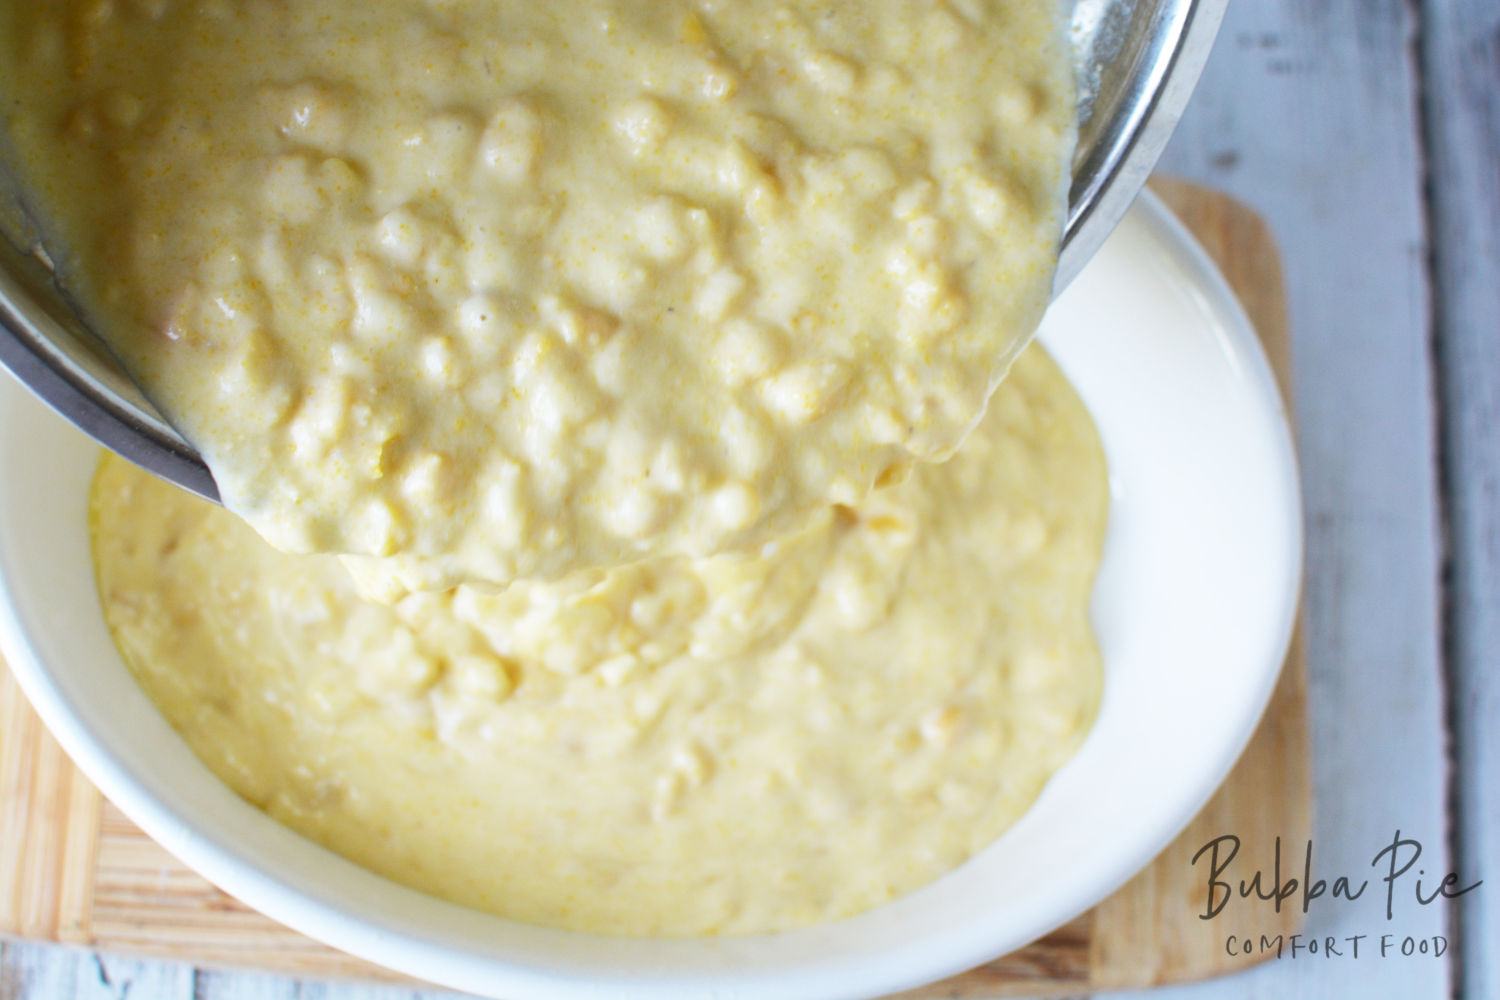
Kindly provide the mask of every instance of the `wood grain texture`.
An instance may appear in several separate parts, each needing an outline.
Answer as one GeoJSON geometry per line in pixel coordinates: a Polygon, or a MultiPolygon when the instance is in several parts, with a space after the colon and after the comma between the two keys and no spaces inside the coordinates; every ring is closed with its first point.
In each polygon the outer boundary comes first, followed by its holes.
{"type": "Polygon", "coordinates": [[[383,980],[398,980],[396,975],[311,940],[267,918],[212,886],[145,835],[108,801],[102,811],[94,873],[95,887],[90,945],[117,953],[192,960],[221,967],[273,969],[284,973],[383,980]]]}
{"type": "Polygon", "coordinates": [[[1455,862],[1469,880],[1484,878],[1487,886],[1460,901],[1454,924],[1459,995],[1478,998],[1500,997],[1500,992],[1500,808],[1500,520],[1500,5],[1491,0],[1429,0],[1423,7],[1424,112],[1430,167],[1432,257],[1435,283],[1434,344],[1444,416],[1442,439],[1449,555],[1446,656],[1455,773],[1453,811],[1455,862]]]}
{"type": "MultiPolygon", "coordinates": [[[[1430,875],[1456,866],[1445,850],[1447,761],[1440,623],[1441,531],[1436,470],[1437,408],[1432,360],[1423,144],[1419,108],[1419,2],[1404,0],[1241,0],[1231,3],[1213,57],[1162,162],[1163,169],[1223,189],[1262,211],[1277,238],[1285,268],[1307,534],[1304,604],[1314,776],[1315,875],[1370,875],[1372,857],[1399,830],[1424,844],[1421,866],[1430,875]]],[[[1420,962],[1383,960],[1364,949],[1359,958],[1270,961],[1242,975],[1172,991],[1173,1000],[1353,1000],[1434,1000],[1448,997],[1454,953],[1420,962]]],[[[1450,930],[1445,908],[1398,897],[1393,920],[1385,920],[1384,899],[1365,894],[1356,904],[1314,902],[1306,922],[1309,935],[1438,935],[1450,930]]]]}
{"type": "Polygon", "coordinates": [[[1202,846],[1228,831],[1239,837],[1247,857],[1270,857],[1277,837],[1285,844],[1300,844],[1310,834],[1310,815],[1279,803],[1307,802],[1309,793],[1308,740],[1305,718],[1305,683],[1299,634],[1262,723],[1227,782],[1180,836],[1145,871],[1095,909],[1096,932],[1090,942],[1090,989],[1134,988],[1203,979],[1245,968],[1260,959],[1226,957],[1224,943],[1227,937],[1290,936],[1299,930],[1303,920],[1294,906],[1277,913],[1248,909],[1230,909],[1209,923],[1199,919],[1205,907],[1205,861],[1195,865],[1193,859],[1202,846]]]}
{"type": "MultiPolygon", "coordinates": [[[[87,783],[66,777],[71,768],[53,745],[53,758],[33,745],[51,741],[26,711],[7,674],[0,682],[0,703],[14,712],[20,724],[5,729],[25,736],[5,745],[0,767],[13,778],[27,808],[13,810],[49,879],[16,884],[13,912],[52,914],[2,925],[29,936],[80,941],[105,951],[186,959],[208,966],[269,969],[288,974],[357,979],[397,979],[392,974],[304,938],[234,901],[183,866],[95,793],[86,812],[59,807],[87,783]],[[86,876],[75,875],[38,845],[75,843],[87,852],[86,876]],[[71,937],[58,933],[65,885],[87,886],[86,907],[73,903],[71,937]],[[45,808],[33,809],[39,789],[51,789],[45,808]],[[73,829],[80,822],[88,824],[89,837],[73,829]],[[28,760],[44,764],[28,771],[28,760]]],[[[1196,918],[1204,903],[1204,870],[1191,864],[1198,847],[1228,829],[1241,837],[1248,855],[1269,857],[1274,839],[1303,840],[1308,832],[1308,754],[1304,707],[1305,684],[1299,642],[1280,681],[1265,719],[1225,785],[1177,841],[1121,891],[1094,910],[1030,946],[957,978],[905,995],[908,999],[1056,995],[1107,987],[1138,986],[1216,975],[1248,965],[1251,959],[1227,957],[1222,946],[1225,933],[1291,934],[1300,921],[1293,907],[1279,913],[1248,909],[1207,926],[1196,918]]],[[[1257,324],[1275,364],[1286,364],[1286,335],[1280,273],[1269,233],[1252,211],[1184,183],[1160,182],[1159,191],[1218,259],[1257,324]]],[[[204,976],[204,983],[232,990],[232,978],[204,976]]]]}
{"type": "Polygon", "coordinates": [[[29,960],[28,948],[9,946],[0,957],[0,1000],[19,998],[46,1000],[200,1000],[194,994],[194,977],[192,967],[92,953],[70,948],[54,947],[48,951],[46,961],[29,960]]]}
{"type": "MultiPolygon", "coordinates": [[[[1446,442],[1453,583],[1449,608],[1456,802],[1457,866],[1488,863],[1486,886],[1457,909],[1468,940],[1448,955],[1464,966],[1464,995],[1475,1000],[1500,997],[1493,971],[1499,877],[1494,873],[1500,697],[1494,566],[1495,372],[1495,193],[1493,0],[1234,0],[1202,81],[1162,165],[1172,172],[1230,191],[1265,214],[1280,240],[1287,280],[1309,524],[1308,646],[1318,860],[1322,871],[1362,871],[1395,822],[1434,845],[1448,821],[1443,805],[1445,731],[1438,653],[1435,431],[1430,334],[1436,333],[1446,442]],[[1423,200],[1424,184],[1432,190],[1431,262],[1423,200]],[[1429,284],[1429,262],[1441,278],[1429,284]]],[[[1268,962],[1242,975],[1169,990],[1172,1000],[1421,1000],[1449,996],[1448,964],[1362,960],[1268,962]]],[[[0,954],[0,1000],[88,997],[93,958],[70,950],[11,943],[0,954]]],[[[137,989],[132,995],[187,1000],[196,985],[202,1000],[396,1000],[412,991],[307,983],[253,974],[199,973],[185,991],[137,989]]],[[[1312,911],[1312,930],[1348,933],[1380,929],[1381,919],[1366,909],[1312,911]]],[[[1431,910],[1396,922],[1406,932],[1443,930],[1446,916],[1431,910]]]]}
{"type": "Polygon", "coordinates": [[[88,940],[93,890],[92,877],[102,796],[77,771],[31,709],[6,671],[0,679],[0,933],[74,943],[88,940]]]}

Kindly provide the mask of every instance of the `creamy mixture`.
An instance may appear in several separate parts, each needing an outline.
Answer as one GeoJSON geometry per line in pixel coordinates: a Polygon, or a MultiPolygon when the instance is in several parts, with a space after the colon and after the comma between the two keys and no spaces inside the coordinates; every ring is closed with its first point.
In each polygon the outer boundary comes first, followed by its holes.
{"type": "Polygon", "coordinates": [[[126,367],[207,459],[231,513],[192,498],[111,457],[100,466],[91,506],[100,590],[114,637],[147,691],[212,769],[270,815],[369,868],[454,901],[535,923],[615,934],[668,936],[776,931],[861,911],[928,882],[983,847],[1015,820],[1088,731],[1101,677],[1086,610],[1106,513],[1103,460],[1087,414],[1044,354],[1024,354],[963,451],[945,464],[911,464],[952,454],[1037,322],[1050,292],[1072,134],[1072,86],[1056,0],[572,0],[561,4],[491,0],[0,0],[0,147],[65,286],[126,367]]]}
{"type": "Polygon", "coordinates": [[[147,691],[207,764],[246,798],[295,829],[381,874],[461,903],[535,923],[629,936],[767,932],[853,914],[925,884],[987,845],[1029,806],[1048,777],[1077,747],[1095,715],[1102,675],[1086,612],[1107,512],[1102,451],[1084,408],[1038,348],[1023,355],[964,448],[947,464],[920,466],[907,482],[821,514],[808,531],[767,545],[756,556],[661,560],[487,592],[467,587],[383,604],[362,600],[338,559],[276,552],[233,516],[109,456],[99,470],[92,501],[95,553],[105,612],[118,644],[147,691]]]}
{"type": "Polygon", "coordinates": [[[658,555],[749,551],[902,474],[909,461],[951,453],[1034,327],[1049,296],[1072,134],[1072,84],[1057,0],[570,0],[566,4],[481,0],[10,0],[0,5],[0,78],[5,142],[65,283],[135,378],[206,457],[227,503],[280,549],[355,554],[368,591],[389,596],[471,580],[541,579],[658,555]]]}

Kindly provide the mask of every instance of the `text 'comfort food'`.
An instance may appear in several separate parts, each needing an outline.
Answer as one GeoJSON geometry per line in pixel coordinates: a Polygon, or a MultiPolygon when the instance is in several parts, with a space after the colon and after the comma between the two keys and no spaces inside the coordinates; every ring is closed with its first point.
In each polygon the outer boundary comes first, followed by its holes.
{"type": "Polygon", "coordinates": [[[110,456],[96,478],[91,509],[100,589],[109,625],[141,684],[206,763],[242,795],[291,827],[378,872],[454,901],[535,923],[625,936],[771,932],[857,913],[931,881],[987,845],[1022,813],[1087,732],[1098,706],[1102,673],[1087,614],[1106,518],[1106,478],[1100,446],[1087,413],[1051,361],[1035,348],[1023,355],[964,448],[946,464],[920,466],[906,483],[820,514],[807,531],[767,545],[757,555],[667,559],[488,592],[466,587],[379,604],[361,598],[338,559],[277,553],[234,517],[110,456]]]}
{"type": "Polygon", "coordinates": [[[138,383],[205,456],[227,504],[280,549],[351,554],[369,593],[549,577],[661,555],[743,551],[804,528],[833,502],[855,502],[913,461],[951,453],[1032,331],[1050,295],[1072,136],[1072,81],[1055,1],[571,0],[565,3],[313,0],[10,0],[0,5],[0,77],[6,155],[65,287],[138,383]]]}

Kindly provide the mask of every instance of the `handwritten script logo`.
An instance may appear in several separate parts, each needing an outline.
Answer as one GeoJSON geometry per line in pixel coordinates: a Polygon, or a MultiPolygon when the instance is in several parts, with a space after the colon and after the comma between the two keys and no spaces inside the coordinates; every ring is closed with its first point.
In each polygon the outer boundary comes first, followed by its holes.
{"type": "MultiPolygon", "coordinates": [[[[1265,871],[1256,869],[1250,879],[1239,879],[1238,894],[1241,899],[1253,898],[1271,903],[1278,914],[1284,902],[1300,892],[1301,912],[1308,913],[1312,901],[1328,894],[1330,899],[1357,900],[1369,886],[1369,879],[1359,879],[1357,886],[1352,876],[1340,875],[1331,881],[1313,878],[1313,841],[1307,840],[1301,880],[1294,876],[1283,879],[1281,837],[1274,841],[1273,865],[1269,877],[1265,871]]],[[[1233,834],[1225,834],[1208,841],[1194,855],[1191,863],[1195,866],[1207,855],[1207,889],[1205,910],[1198,916],[1203,920],[1211,920],[1222,912],[1234,896],[1234,885],[1224,878],[1240,851],[1241,839],[1233,834]]],[[[1398,829],[1390,843],[1375,852],[1370,868],[1384,872],[1379,879],[1385,884],[1386,920],[1393,920],[1398,883],[1402,882],[1422,855],[1422,846],[1418,840],[1403,837],[1398,829]]],[[[1425,891],[1420,869],[1418,875],[1412,877],[1412,891],[1418,905],[1427,906],[1439,898],[1456,898],[1474,890],[1482,884],[1482,879],[1462,888],[1457,873],[1447,873],[1434,889],[1425,891]]]]}
{"type": "MultiPolygon", "coordinates": [[[[1281,837],[1275,838],[1271,871],[1256,868],[1246,877],[1229,877],[1242,848],[1240,837],[1226,833],[1207,842],[1194,854],[1191,863],[1195,868],[1202,862],[1206,876],[1204,907],[1198,919],[1208,921],[1220,916],[1235,898],[1271,904],[1277,914],[1288,901],[1297,898],[1305,915],[1314,901],[1326,896],[1329,901],[1354,902],[1371,887],[1371,879],[1349,874],[1314,879],[1312,840],[1306,842],[1300,876],[1283,874],[1281,837]]],[[[1405,898],[1407,883],[1418,907],[1426,907],[1440,898],[1453,899],[1478,889],[1482,879],[1463,886],[1457,873],[1447,872],[1434,886],[1425,869],[1415,868],[1424,851],[1418,839],[1403,837],[1398,828],[1390,842],[1375,852],[1369,865],[1377,882],[1383,884],[1386,922],[1394,919],[1398,897],[1405,898]]],[[[1300,954],[1359,957],[1360,944],[1369,934],[1317,937],[1299,934],[1247,936],[1229,934],[1224,945],[1229,955],[1273,954],[1279,959],[1285,952],[1295,959],[1300,954]]],[[[1380,934],[1378,956],[1441,956],[1449,946],[1442,934],[1427,937],[1380,934]]]]}

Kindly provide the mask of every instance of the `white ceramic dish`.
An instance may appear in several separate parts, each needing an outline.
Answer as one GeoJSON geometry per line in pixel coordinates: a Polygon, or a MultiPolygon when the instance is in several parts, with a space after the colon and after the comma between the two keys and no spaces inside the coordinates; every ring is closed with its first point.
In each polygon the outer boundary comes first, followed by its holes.
{"type": "Polygon", "coordinates": [[[446,904],[379,878],[298,837],[239,799],[201,765],[134,684],[102,625],[89,556],[85,498],[97,447],[8,381],[0,385],[0,648],[38,711],[76,762],[121,809],[168,849],[233,895],[300,931],[383,965],[458,989],[516,1000],[594,997],[853,998],[887,993],[953,974],[1030,941],[1103,899],[1168,843],[1208,798],[1246,743],[1270,694],[1294,619],[1301,557],[1300,512],[1293,450],[1270,370],[1240,309],[1204,255],[1158,203],[1149,198],[1136,208],[1049,315],[1041,336],[1081,393],[1100,427],[1111,469],[1112,517],[1093,612],[1108,674],[1103,705],[1093,733],[1022,820],[989,849],[928,888],[854,919],[773,937],[680,941],[603,939],[521,925],[446,904]]]}

